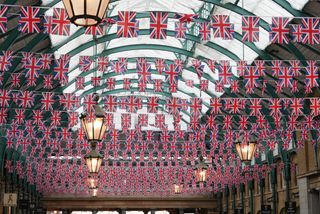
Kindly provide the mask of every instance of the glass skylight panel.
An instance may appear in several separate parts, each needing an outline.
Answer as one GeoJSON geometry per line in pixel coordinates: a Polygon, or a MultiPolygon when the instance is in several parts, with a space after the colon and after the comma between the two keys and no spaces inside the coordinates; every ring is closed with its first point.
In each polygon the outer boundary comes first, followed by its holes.
{"type": "Polygon", "coordinates": [[[309,0],[286,0],[294,9],[301,10],[309,0]]]}

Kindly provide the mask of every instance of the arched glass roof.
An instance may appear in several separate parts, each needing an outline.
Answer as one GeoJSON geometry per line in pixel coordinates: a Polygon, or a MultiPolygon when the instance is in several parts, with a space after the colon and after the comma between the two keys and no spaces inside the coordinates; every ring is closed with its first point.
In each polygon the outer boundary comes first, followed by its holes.
{"type": "MultiPolygon", "coordinates": [[[[178,85],[178,92],[158,95],[165,100],[171,97],[179,97],[188,98],[201,96],[204,100],[202,111],[203,115],[207,110],[210,97],[218,97],[222,95],[215,90],[215,81],[219,78],[217,73],[212,73],[206,64],[203,79],[209,80],[209,93],[201,92],[197,84],[201,83],[192,67],[192,60],[196,59],[207,60],[229,60],[234,74],[236,75],[236,62],[240,60],[253,61],[269,44],[268,24],[270,24],[272,16],[294,17],[298,15],[300,10],[308,0],[275,1],[265,0],[222,0],[191,0],[187,1],[181,0],[157,0],[153,1],[145,0],[132,1],[128,0],[113,0],[109,6],[107,16],[116,19],[119,11],[134,11],[138,13],[137,19],[139,23],[140,35],[136,38],[119,38],[115,36],[117,29],[116,23],[106,28],[104,36],[97,36],[97,42],[94,44],[92,35],[85,35],[82,28],[71,25],[71,33],[69,37],[64,36],[50,35],[52,46],[52,50],[57,57],[62,54],[70,54],[69,84],[65,86],[63,92],[67,93],[72,92],[81,95],[92,92],[93,85],[87,84],[84,90],[76,91],[75,84],[75,78],[80,75],[84,75],[79,69],[79,56],[95,56],[94,49],[96,47],[96,54],[108,56],[111,61],[121,57],[129,58],[128,69],[135,69],[136,65],[135,59],[143,57],[152,62],[157,58],[162,58],[172,62],[176,59],[183,59],[184,67],[178,85]],[[200,14],[200,19],[210,21],[210,15],[229,15],[231,23],[234,23],[235,39],[231,40],[225,40],[211,36],[211,40],[206,42],[199,41],[197,23],[188,23],[188,34],[186,39],[178,39],[174,37],[174,23],[178,20],[173,17],[173,13],[193,13],[200,14]],[[163,40],[149,39],[149,11],[164,11],[169,12],[168,29],[167,39],[163,40]],[[260,41],[253,44],[244,44],[241,40],[241,15],[257,15],[263,20],[260,25],[260,41]],[[188,87],[185,82],[190,79],[194,81],[195,87],[188,87]]],[[[110,95],[121,96],[132,94],[139,95],[144,97],[153,96],[152,91],[142,93],[137,91],[125,92],[121,90],[124,78],[138,79],[138,74],[134,72],[129,72],[122,75],[116,75],[109,71],[103,80],[111,76],[116,79],[116,86],[114,92],[103,89],[98,90],[99,93],[106,93],[110,95]]],[[[45,14],[51,16],[54,7],[63,7],[62,1],[43,1],[44,6],[49,5],[53,6],[45,14]]],[[[93,75],[103,76],[103,74],[96,71],[93,65],[91,72],[85,73],[85,81],[89,83],[93,75]]],[[[188,112],[184,112],[182,128],[186,129],[189,120],[188,112]]],[[[151,79],[160,79],[164,80],[164,76],[153,72],[151,79]]],[[[142,108],[138,113],[146,113],[146,109],[142,108]]],[[[173,117],[168,116],[169,125],[173,117]]],[[[137,82],[131,85],[137,89],[137,82]]],[[[148,83],[147,88],[152,89],[152,85],[148,83]]],[[[154,62],[150,68],[155,69],[154,62]]]]}

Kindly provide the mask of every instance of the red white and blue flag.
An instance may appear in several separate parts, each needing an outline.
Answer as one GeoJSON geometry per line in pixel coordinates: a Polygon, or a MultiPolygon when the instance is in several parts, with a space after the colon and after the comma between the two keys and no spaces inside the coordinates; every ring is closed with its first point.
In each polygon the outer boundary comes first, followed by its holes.
{"type": "Polygon", "coordinates": [[[84,89],[84,86],[85,80],[83,76],[78,76],[80,77],[76,77],[76,89],[80,90],[84,89]]]}
{"type": "Polygon", "coordinates": [[[68,77],[69,63],[70,59],[65,55],[63,56],[62,56],[58,59],[55,60],[54,65],[54,74],[55,72],[54,78],[55,80],[59,80],[60,84],[64,85],[68,83],[68,77]]]}
{"type": "Polygon", "coordinates": [[[292,72],[290,67],[281,67],[280,72],[278,77],[279,79],[279,81],[282,87],[289,88],[293,87],[292,86],[292,82],[293,78],[291,77],[293,77],[292,72]]]}
{"type": "Polygon", "coordinates": [[[117,37],[123,37],[128,38],[137,37],[137,30],[136,12],[126,11],[118,11],[117,30],[117,37]]]}
{"type": "Polygon", "coordinates": [[[53,12],[52,23],[52,34],[59,35],[69,36],[70,32],[70,23],[66,10],[62,8],[54,8],[53,12]]]}
{"type": "Polygon", "coordinates": [[[40,12],[40,8],[36,7],[20,7],[21,13],[20,11],[19,24],[19,28],[18,26],[19,31],[23,32],[24,33],[40,33],[41,31],[40,25],[41,23],[40,12]]]}
{"type": "Polygon", "coordinates": [[[316,66],[316,61],[307,61],[308,66],[305,67],[306,72],[305,79],[305,84],[311,88],[316,87],[320,86],[319,85],[318,83],[319,79],[318,66],[316,66]]]}
{"type": "Polygon", "coordinates": [[[43,33],[47,34],[51,34],[52,32],[52,21],[53,17],[51,16],[44,16],[43,19],[43,33]]]}
{"type": "Polygon", "coordinates": [[[192,22],[199,18],[199,14],[186,14],[176,13],[174,17],[175,18],[179,20],[179,22],[188,23],[192,22]]]}
{"type": "Polygon", "coordinates": [[[289,18],[283,17],[273,17],[272,19],[272,23],[270,27],[269,38],[270,36],[270,42],[273,43],[284,44],[288,44],[289,42],[289,36],[290,32],[289,25],[289,18]]]}
{"type": "Polygon", "coordinates": [[[300,24],[291,24],[290,27],[290,34],[292,42],[297,43],[303,42],[302,41],[302,25],[300,24]]]}
{"type": "Polygon", "coordinates": [[[301,31],[302,35],[301,42],[305,44],[319,44],[320,39],[319,34],[319,18],[302,18],[301,27],[301,31]]]}
{"type": "Polygon", "coordinates": [[[104,34],[104,28],[105,24],[103,23],[101,24],[99,24],[95,26],[90,26],[85,29],[85,34],[88,35],[95,35],[100,36],[104,34]]]}
{"type": "Polygon", "coordinates": [[[107,56],[99,56],[98,59],[98,71],[102,72],[106,72],[108,71],[109,59],[107,56]]]}
{"type": "Polygon", "coordinates": [[[164,80],[170,84],[176,84],[178,80],[178,77],[180,73],[180,70],[178,66],[174,64],[169,64],[171,65],[167,65],[166,68],[165,72],[166,76],[166,80],[164,80]]]}
{"type": "Polygon", "coordinates": [[[0,56],[0,72],[5,72],[9,70],[12,65],[12,52],[10,51],[2,51],[2,54],[0,56]]]}
{"type": "Polygon", "coordinates": [[[181,38],[185,39],[186,37],[187,28],[187,24],[184,22],[175,22],[175,37],[177,38],[181,38]]]}
{"type": "Polygon", "coordinates": [[[196,72],[199,79],[201,79],[202,75],[203,77],[204,63],[203,65],[201,60],[194,59],[193,61],[192,59],[192,65],[196,72]]]}
{"type": "Polygon", "coordinates": [[[7,6],[0,6],[0,33],[4,33],[7,32],[7,17],[5,15],[8,8],[7,6]]]}
{"type": "Polygon", "coordinates": [[[124,73],[126,70],[125,64],[119,60],[114,60],[116,61],[111,61],[111,70],[116,73],[119,74],[124,74],[124,73]]]}
{"type": "Polygon", "coordinates": [[[140,82],[149,83],[151,78],[151,65],[149,63],[143,62],[137,62],[137,68],[138,78],[138,82],[140,82]]]}
{"type": "Polygon", "coordinates": [[[201,22],[203,23],[199,23],[199,32],[200,40],[205,41],[207,41],[211,39],[211,24],[208,22],[201,22]]]}
{"type": "Polygon", "coordinates": [[[232,36],[232,26],[230,22],[230,19],[228,15],[213,15],[212,17],[212,21],[213,35],[215,38],[230,39],[232,36]]]}
{"type": "Polygon", "coordinates": [[[150,12],[150,38],[155,39],[166,39],[167,35],[167,31],[168,13],[166,12],[150,12]]]}
{"type": "Polygon", "coordinates": [[[155,60],[155,66],[158,73],[158,74],[162,74],[162,73],[165,69],[166,66],[165,61],[166,60],[162,59],[159,58],[155,60]]]}
{"type": "Polygon", "coordinates": [[[258,42],[259,40],[259,24],[260,18],[255,16],[249,16],[245,17],[246,16],[242,17],[242,41],[245,42],[258,42]]]}
{"type": "Polygon", "coordinates": [[[26,71],[25,77],[26,76],[28,82],[28,86],[36,86],[36,81],[39,76],[39,71],[40,71],[42,67],[41,63],[41,59],[40,58],[32,57],[28,59],[27,59],[25,64],[24,67],[26,71]]]}
{"type": "Polygon", "coordinates": [[[91,57],[89,56],[80,56],[79,59],[79,65],[80,71],[87,72],[89,71],[91,66],[93,62],[93,60],[89,58],[91,57]]]}

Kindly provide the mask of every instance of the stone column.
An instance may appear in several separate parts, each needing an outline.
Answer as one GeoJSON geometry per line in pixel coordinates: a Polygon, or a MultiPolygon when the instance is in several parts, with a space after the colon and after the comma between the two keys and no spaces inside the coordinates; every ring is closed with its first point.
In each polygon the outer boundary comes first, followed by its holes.
{"type": "Polygon", "coordinates": [[[3,200],[4,202],[3,198],[3,195],[5,191],[4,192],[5,186],[5,185],[4,181],[0,180],[0,214],[3,214],[4,207],[3,206],[3,200]]]}
{"type": "Polygon", "coordinates": [[[298,179],[299,196],[300,212],[302,214],[310,214],[311,212],[309,205],[308,198],[308,181],[306,177],[298,179]]]}

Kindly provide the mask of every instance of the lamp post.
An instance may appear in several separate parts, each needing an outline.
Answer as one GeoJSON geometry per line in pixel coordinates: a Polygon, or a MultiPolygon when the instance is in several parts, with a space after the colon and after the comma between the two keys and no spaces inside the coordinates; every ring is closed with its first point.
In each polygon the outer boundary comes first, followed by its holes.
{"type": "Polygon", "coordinates": [[[102,21],[107,8],[110,2],[110,0],[63,0],[63,3],[68,15],[71,22],[78,26],[85,26],[85,27],[97,25],[98,24],[102,21]]]}
{"type": "Polygon", "coordinates": [[[194,170],[196,178],[198,183],[202,183],[206,182],[207,178],[207,170],[208,168],[207,163],[206,165],[202,156],[200,156],[198,165],[196,166],[194,170]]]}
{"type": "Polygon", "coordinates": [[[250,163],[254,156],[255,150],[256,150],[256,146],[257,142],[236,142],[235,145],[236,150],[239,156],[241,161],[245,163],[250,163]]]}

